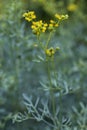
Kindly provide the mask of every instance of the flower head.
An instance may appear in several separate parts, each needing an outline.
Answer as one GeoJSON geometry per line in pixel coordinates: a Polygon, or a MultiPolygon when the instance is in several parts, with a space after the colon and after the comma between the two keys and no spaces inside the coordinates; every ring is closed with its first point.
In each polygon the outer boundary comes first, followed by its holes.
{"type": "Polygon", "coordinates": [[[68,19],[69,16],[67,14],[65,15],[55,14],[55,18],[59,20],[63,20],[68,19]]]}
{"type": "Polygon", "coordinates": [[[34,11],[30,11],[28,12],[23,14],[23,16],[25,19],[26,20],[29,22],[36,18],[35,12],[34,11]]]}
{"type": "Polygon", "coordinates": [[[50,48],[45,50],[45,54],[50,57],[54,55],[56,52],[60,50],[60,48],[58,47],[54,48],[52,47],[50,48]]]}
{"type": "Polygon", "coordinates": [[[50,21],[48,29],[51,30],[55,29],[54,28],[54,27],[58,27],[59,26],[58,23],[55,22],[57,21],[51,20],[50,21]]]}
{"type": "Polygon", "coordinates": [[[51,56],[50,57],[54,55],[55,53],[55,49],[52,47],[48,49],[47,48],[45,52],[47,56],[51,56]]]}
{"type": "Polygon", "coordinates": [[[31,27],[34,34],[39,35],[40,35],[40,34],[45,32],[48,25],[46,24],[48,23],[43,23],[41,19],[40,21],[32,22],[32,23],[31,27]]]}

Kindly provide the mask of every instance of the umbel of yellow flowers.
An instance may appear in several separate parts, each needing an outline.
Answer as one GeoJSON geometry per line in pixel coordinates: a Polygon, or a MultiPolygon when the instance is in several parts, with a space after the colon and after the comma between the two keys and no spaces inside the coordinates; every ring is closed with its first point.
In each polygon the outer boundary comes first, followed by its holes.
{"type": "Polygon", "coordinates": [[[40,35],[41,33],[45,33],[45,32],[47,29],[51,31],[53,30],[59,26],[59,22],[63,20],[68,19],[68,15],[67,14],[65,15],[55,14],[55,20],[50,20],[50,22],[48,23],[43,22],[42,20],[36,21],[36,16],[34,11],[30,11],[25,13],[24,12],[23,16],[25,19],[27,21],[32,23],[31,26],[32,30],[35,35],[40,35]]]}
{"type": "Polygon", "coordinates": [[[40,35],[41,32],[45,33],[43,32],[45,32],[48,25],[47,23],[43,23],[41,19],[40,21],[32,22],[32,23],[31,27],[34,34],[39,35],[40,35]]]}
{"type": "Polygon", "coordinates": [[[66,14],[67,15],[63,15],[55,14],[55,18],[57,18],[59,20],[63,20],[68,19],[68,15],[66,14]]]}
{"type": "Polygon", "coordinates": [[[36,16],[34,11],[30,11],[28,12],[23,14],[23,16],[25,19],[26,20],[29,22],[33,20],[34,19],[36,19],[36,16]]]}
{"type": "Polygon", "coordinates": [[[49,30],[53,30],[55,28],[53,27],[58,27],[59,25],[56,21],[52,20],[51,19],[48,27],[49,30]]]}

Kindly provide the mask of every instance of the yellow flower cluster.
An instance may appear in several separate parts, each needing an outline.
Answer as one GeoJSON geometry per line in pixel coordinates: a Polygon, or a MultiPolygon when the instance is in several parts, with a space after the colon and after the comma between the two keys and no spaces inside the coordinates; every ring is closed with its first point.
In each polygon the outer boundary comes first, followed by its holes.
{"type": "Polygon", "coordinates": [[[48,25],[47,23],[43,23],[41,19],[40,21],[32,22],[32,23],[31,27],[34,34],[39,35],[40,35],[40,34],[45,32],[48,25]]]}
{"type": "Polygon", "coordinates": [[[58,20],[50,20],[49,24],[45,23],[41,20],[37,21],[34,21],[35,18],[36,20],[36,16],[34,11],[30,11],[28,12],[23,14],[23,16],[25,19],[26,20],[29,22],[33,22],[32,23],[31,27],[34,34],[36,35],[40,35],[40,34],[45,32],[47,29],[51,31],[55,29],[55,28],[59,26],[58,22],[63,20],[68,19],[68,15],[66,14],[67,15],[63,15],[55,14],[55,18],[58,20]]]}
{"type": "Polygon", "coordinates": [[[23,14],[23,16],[25,19],[26,20],[29,22],[36,18],[35,12],[34,11],[30,11],[28,12],[23,14]]]}
{"type": "Polygon", "coordinates": [[[58,27],[59,26],[58,23],[55,22],[57,21],[51,20],[50,21],[48,29],[51,30],[55,29],[54,28],[54,27],[58,27]]]}
{"type": "Polygon", "coordinates": [[[63,20],[68,19],[69,16],[67,14],[65,15],[55,14],[55,18],[57,18],[59,20],[63,20]]]}
{"type": "Polygon", "coordinates": [[[45,50],[45,54],[50,57],[54,55],[56,51],[57,51],[61,48],[57,47],[55,49],[52,47],[50,48],[45,50]]]}
{"type": "Polygon", "coordinates": [[[78,7],[77,5],[72,3],[73,4],[68,5],[67,10],[73,12],[71,11],[75,11],[78,7]]]}

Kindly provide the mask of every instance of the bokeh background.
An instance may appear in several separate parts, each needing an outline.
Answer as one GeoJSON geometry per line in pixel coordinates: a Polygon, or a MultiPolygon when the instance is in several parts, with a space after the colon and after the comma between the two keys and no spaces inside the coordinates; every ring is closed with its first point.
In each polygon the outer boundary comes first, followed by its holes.
{"type": "MultiPolygon", "coordinates": [[[[20,123],[12,123],[11,117],[18,112],[22,112],[26,110],[26,109],[23,103],[23,94],[34,97],[33,98],[34,101],[38,96],[41,97],[41,100],[45,100],[45,93],[40,89],[41,85],[40,86],[40,81],[47,82],[46,76],[45,65],[41,62],[39,63],[33,62],[33,59],[37,59],[37,55],[40,55],[40,50],[36,47],[35,49],[34,45],[37,41],[30,28],[29,24],[23,19],[22,15],[24,12],[33,10],[37,13],[38,19],[43,19],[44,21],[48,21],[53,18],[55,13],[65,14],[69,14],[69,19],[63,22],[56,32],[50,43],[53,47],[58,46],[60,47],[60,52],[55,56],[56,70],[58,73],[59,82],[61,86],[67,85],[72,92],[73,93],[69,93],[64,97],[63,102],[65,108],[68,112],[72,118],[73,125],[77,130],[78,126],[78,116],[73,113],[72,107],[74,106],[80,113],[83,108],[82,106],[86,107],[87,103],[87,0],[29,0],[19,0],[21,1],[15,0],[0,0],[0,130],[40,130],[44,129],[46,130],[50,130],[49,126],[43,123],[39,123],[35,121],[28,120],[20,123]]],[[[86,124],[85,128],[86,128],[87,124],[87,111],[84,110],[80,118],[82,120],[85,118],[86,124]],[[85,115],[86,117],[82,117],[85,115]]],[[[47,38],[48,34],[45,34],[44,37],[47,38]]],[[[80,129],[82,130],[86,130],[86,129],[80,129]]]]}

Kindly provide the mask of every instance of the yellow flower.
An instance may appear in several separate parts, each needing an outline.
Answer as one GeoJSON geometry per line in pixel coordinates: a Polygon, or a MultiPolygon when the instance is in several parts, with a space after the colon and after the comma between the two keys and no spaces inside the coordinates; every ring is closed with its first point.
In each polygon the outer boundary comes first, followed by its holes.
{"type": "Polygon", "coordinates": [[[59,26],[58,23],[55,22],[57,21],[51,20],[50,21],[48,29],[53,30],[55,28],[53,27],[58,27],[59,26]]]}
{"type": "Polygon", "coordinates": [[[25,19],[26,20],[29,22],[36,18],[35,12],[34,11],[30,11],[28,12],[23,14],[23,16],[25,19]]]}
{"type": "Polygon", "coordinates": [[[45,50],[45,54],[50,57],[54,55],[56,52],[57,51],[61,50],[60,49],[59,47],[54,48],[52,47],[50,48],[45,50]]]}
{"type": "Polygon", "coordinates": [[[57,18],[59,20],[63,20],[68,19],[69,15],[68,17],[68,14],[65,15],[55,14],[55,18],[57,18]]]}
{"type": "Polygon", "coordinates": [[[41,19],[40,21],[32,22],[32,23],[31,27],[34,34],[39,35],[42,33],[44,33],[46,30],[48,25],[46,24],[48,23],[43,23],[41,19]]]}
{"type": "Polygon", "coordinates": [[[55,54],[55,49],[51,47],[51,48],[45,50],[46,55],[51,57],[52,56],[55,54]]]}
{"type": "Polygon", "coordinates": [[[78,7],[77,5],[72,3],[73,4],[71,4],[67,6],[67,10],[73,12],[71,11],[75,11],[78,7]]]}

